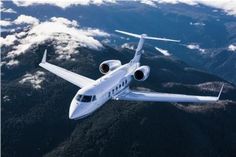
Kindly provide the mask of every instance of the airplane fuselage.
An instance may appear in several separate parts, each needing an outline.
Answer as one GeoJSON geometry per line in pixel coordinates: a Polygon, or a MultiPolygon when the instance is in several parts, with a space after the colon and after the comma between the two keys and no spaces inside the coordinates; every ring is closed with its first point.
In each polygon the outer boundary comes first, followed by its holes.
{"type": "Polygon", "coordinates": [[[105,75],[99,79],[95,81],[95,83],[90,85],[90,86],[83,88],[79,90],[78,91],[74,97],[70,105],[69,114],[69,118],[72,119],[80,119],[85,117],[89,115],[95,111],[99,108],[110,99],[114,99],[118,94],[126,89],[131,81],[133,76],[132,76],[135,70],[139,67],[139,63],[134,63],[130,62],[130,63],[125,64],[110,72],[105,75]]]}

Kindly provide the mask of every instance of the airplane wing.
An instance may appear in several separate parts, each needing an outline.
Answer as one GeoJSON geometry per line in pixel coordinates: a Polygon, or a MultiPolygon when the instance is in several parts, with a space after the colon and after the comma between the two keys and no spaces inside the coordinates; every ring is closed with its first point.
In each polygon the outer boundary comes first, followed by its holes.
{"type": "Polygon", "coordinates": [[[46,63],[46,59],[47,51],[45,50],[41,63],[38,65],[40,66],[56,75],[60,77],[77,86],[81,88],[85,87],[86,86],[90,85],[96,81],[84,76],[77,74],[62,68],[54,65],[47,62],[46,63]]]}
{"type": "Polygon", "coordinates": [[[201,103],[206,102],[213,102],[218,101],[220,96],[223,89],[223,84],[217,97],[209,96],[199,96],[193,95],[175,94],[165,93],[149,92],[133,91],[129,89],[128,89],[120,94],[116,97],[113,99],[120,100],[124,100],[137,101],[141,101],[160,102],[197,102],[201,103]]]}

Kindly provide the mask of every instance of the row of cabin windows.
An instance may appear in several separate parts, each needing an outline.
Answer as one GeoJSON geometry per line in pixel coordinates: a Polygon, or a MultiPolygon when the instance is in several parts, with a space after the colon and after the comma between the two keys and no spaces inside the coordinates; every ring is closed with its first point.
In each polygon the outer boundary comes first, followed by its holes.
{"type": "Polygon", "coordinates": [[[123,87],[129,82],[126,80],[122,82],[122,83],[115,87],[115,89],[112,89],[112,91],[108,93],[108,97],[110,97],[112,92],[113,95],[115,92],[116,91],[122,87],[123,87]]]}

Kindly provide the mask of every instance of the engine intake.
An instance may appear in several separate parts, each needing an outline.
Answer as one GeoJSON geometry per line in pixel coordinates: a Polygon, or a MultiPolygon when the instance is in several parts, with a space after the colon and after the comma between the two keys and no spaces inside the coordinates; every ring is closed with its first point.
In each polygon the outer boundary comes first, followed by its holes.
{"type": "Polygon", "coordinates": [[[143,81],[147,79],[149,75],[150,71],[150,70],[149,66],[142,66],[135,70],[133,77],[134,75],[135,80],[139,81],[143,81]]]}
{"type": "Polygon", "coordinates": [[[99,69],[102,74],[106,74],[111,71],[119,67],[120,65],[121,67],[121,62],[118,60],[109,60],[102,62],[99,67],[99,69]]]}

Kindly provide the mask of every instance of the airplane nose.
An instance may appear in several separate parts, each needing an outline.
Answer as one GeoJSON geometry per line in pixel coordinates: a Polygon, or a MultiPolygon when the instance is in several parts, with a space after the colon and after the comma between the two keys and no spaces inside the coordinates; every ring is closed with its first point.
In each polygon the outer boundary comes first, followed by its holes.
{"type": "Polygon", "coordinates": [[[69,115],[69,119],[75,119],[76,117],[75,111],[73,111],[71,112],[70,110],[69,115]]]}
{"type": "Polygon", "coordinates": [[[69,119],[75,119],[76,118],[76,114],[78,106],[78,103],[73,101],[70,106],[69,113],[69,119]]]}
{"type": "Polygon", "coordinates": [[[70,104],[69,115],[69,119],[78,119],[86,115],[87,113],[88,106],[86,103],[86,105],[82,103],[76,101],[72,101],[71,106],[70,104]]]}

